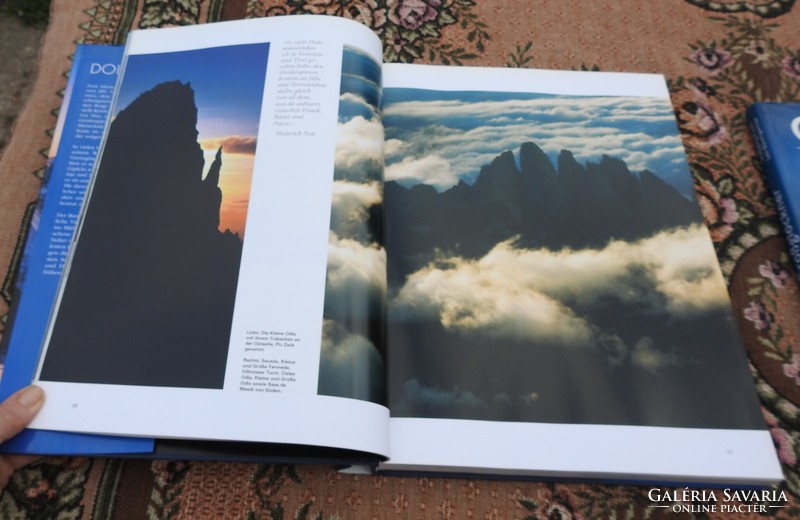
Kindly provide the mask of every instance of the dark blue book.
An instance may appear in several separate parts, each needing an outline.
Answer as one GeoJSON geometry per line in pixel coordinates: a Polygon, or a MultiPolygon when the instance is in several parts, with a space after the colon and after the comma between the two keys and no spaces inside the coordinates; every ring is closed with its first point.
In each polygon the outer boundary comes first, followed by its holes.
{"type": "Polygon", "coordinates": [[[747,114],[757,149],[763,165],[763,171],[773,195],[781,224],[783,228],[788,242],[790,254],[800,275],[800,103],[773,103],[763,102],[752,105],[748,110],[747,114]]]}

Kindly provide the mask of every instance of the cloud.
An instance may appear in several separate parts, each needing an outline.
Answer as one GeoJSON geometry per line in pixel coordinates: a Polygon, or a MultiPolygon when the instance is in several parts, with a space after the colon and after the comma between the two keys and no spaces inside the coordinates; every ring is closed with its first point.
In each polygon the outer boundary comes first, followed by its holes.
{"type": "Polygon", "coordinates": [[[384,154],[387,156],[399,156],[405,153],[409,148],[409,144],[404,142],[399,139],[386,139],[384,143],[384,154]]]}
{"type": "Polygon", "coordinates": [[[681,362],[680,358],[675,354],[671,352],[663,352],[656,348],[651,338],[643,337],[634,346],[631,353],[631,362],[636,365],[639,366],[652,373],[656,373],[661,369],[672,366],[679,366],[681,362]]]}
{"type": "Polygon", "coordinates": [[[688,179],[677,187],[685,196],[692,193],[683,147],[676,130],[672,108],[662,99],[638,98],[607,98],[546,97],[542,98],[467,102],[446,100],[400,102],[388,105],[385,112],[388,136],[394,143],[385,148],[387,165],[425,163],[432,156],[447,164],[448,178],[415,176],[394,174],[406,180],[406,186],[415,180],[436,186],[439,191],[454,186],[460,178],[469,183],[475,179],[481,167],[506,150],[517,152],[522,143],[535,142],[553,159],[564,149],[572,151],[579,162],[597,162],[604,154],[624,160],[632,171],[649,170],[666,179],[688,179]],[[394,116],[401,117],[402,124],[392,125],[394,116]]]}
{"type": "Polygon", "coordinates": [[[256,150],[257,140],[256,136],[247,136],[231,135],[233,136],[217,137],[203,139],[200,143],[203,150],[215,150],[222,146],[225,154],[233,154],[254,155],[256,150]]]}
{"type": "Polygon", "coordinates": [[[337,136],[335,166],[335,178],[359,181],[376,180],[380,179],[384,164],[383,147],[384,138],[383,127],[379,120],[371,120],[359,115],[346,122],[340,123],[337,128],[337,136]]]}
{"type": "Polygon", "coordinates": [[[382,403],[384,393],[383,384],[384,379],[383,360],[377,349],[365,337],[350,333],[341,325],[331,320],[324,320],[323,325],[318,392],[321,394],[352,398],[382,403]]]}
{"type": "Polygon", "coordinates": [[[242,210],[249,208],[250,199],[241,199],[228,202],[226,204],[229,208],[234,208],[242,210]]]}
{"type": "Polygon", "coordinates": [[[643,243],[644,250],[651,260],[660,259],[656,273],[659,287],[667,298],[668,309],[674,316],[727,308],[730,304],[729,296],[717,262],[717,258],[704,226],[698,225],[694,233],[684,232],[685,237],[664,235],[665,239],[662,244],[655,240],[643,243]]]}
{"type": "Polygon", "coordinates": [[[341,239],[332,232],[329,239],[328,256],[328,280],[329,288],[335,289],[340,286],[358,284],[382,290],[386,290],[386,254],[384,249],[376,245],[364,245],[352,239],[341,239]]]}
{"type": "Polygon", "coordinates": [[[340,119],[343,115],[348,120],[359,115],[369,120],[375,119],[378,113],[374,105],[370,103],[361,95],[357,93],[348,92],[340,94],[339,98],[340,108],[340,119]]]}
{"type": "Polygon", "coordinates": [[[447,390],[425,385],[414,378],[404,383],[400,400],[395,411],[401,415],[406,414],[432,415],[439,417],[455,415],[459,409],[488,410],[489,406],[485,401],[472,392],[458,388],[447,389],[447,390]]]}
{"type": "MultiPolygon", "coordinates": [[[[536,409],[541,396],[535,390],[525,390],[508,392],[477,388],[466,389],[459,386],[444,387],[423,383],[413,377],[404,383],[398,396],[393,399],[392,411],[393,415],[413,417],[468,418],[486,420],[519,421],[523,416],[535,420],[530,414],[536,409]]],[[[475,380],[469,383],[476,384],[475,380]]]]}
{"type": "Polygon", "coordinates": [[[357,318],[362,319],[375,315],[379,315],[386,292],[387,283],[386,274],[386,251],[376,244],[366,245],[352,239],[341,239],[332,231],[329,239],[324,311],[326,317],[347,321],[357,318]]]}
{"type": "Polygon", "coordinates": [[[396,178],[402,178],[445,188],[455,185],[461,179],[471,183],[483,166],[490,163],[500,153],[511,149],[516,155],[522,143],[533,142],[554,160],[562,150],[571,150],[579,162],[597,162],[604,154],[624,160],[631,171],[650,170],[657,174],[669,173],[677,169],[685,172],[685,177],[689,178],[685,171],[685,155],[680,139],[676,136],[654,138],[644,133],[626,133],[613,126],[589,127],[580,123],[573,124],[524,122],[526,123],[501,126],[478,126],[467,130],[439,126],[421,131],[392,138],[385,148],[388,179],[388,173],[396,168],[402,172],[411,165],[424,164],[434,158],[447,175],[425,176],[432,172],[419,171],[412,175],[391,174],[396,178]],[[425,143],[415,147],[408,143],[425,143]]]}
{"type": "Polygon", "coordinates": [[[528,97],[521,96],[515,99],[471,101],[449,100],[417,100],[391,103],[384,110],[384,117],[399,116],[412,117],[435,121],[456,118],[473,118],[492,119],[501,114],[508,119],[550,116],[562,119],[587,119],[601,115],[606,119],[620,119],[646,121],[674,121],[671,111],[664,112],[667,101],[661,98],[631,97],[617,97],[544,96],[528,97]]]}
{"type": "Polygon", "coordinates": [[[641,315],[663,316],[667,319],[679,320],[725,309],[729,304],[728,296],[707,231],[703,225],[663,232],[635,243],[613,241],[602,249],[569,250],[525,249],[516,247],[513,240],[500,243],[482,258],[473,260],[456,257],[438,259],[409,277],[390,305],[391,319],[396,320],[435,320],[451,332],[487,339],[520,341],[543,345],[601,349],[612,364],[618,364],[632,354],[635,363],[652,368],[664,366],[672,359],[665,355],[658,357],[643,337],[636,340],[632,349],[611,330],[606,330],[591,317],[612,303],[619,309],[629,309],[641,315]]]}
{"type": "Polygon", "coordinates": [[[355,239],[363,243],[371,241],[370,232],[369,212],[370,208],[382,203],[382,193],[380,184],[376,182],[366,183],[360,183],[338,180],[333,183],[331,222],[331,230],[339,237],[355,239]]]}
{"type": "Polygon", "coordinates": [[[706,228],[702,225],[694,225],[687,228],[665,231],[637,242],[612,241],[604,249],[565,250],[557,252],[545,250],[526,251],[513,248],[509,243],[500,244],[481,261],[491,266],[508,269],[524,267],[524,272],[517,273],[527,285],[560,300],[584,307],[597,305],[599,301],[610,296],[631,304],[647,307],[656,312],[666,312],[676,317],[724,308],[729,304],[727,291],[718,268],[717,259],[706,228]]]}
{"type": "Polygon", "coordinates": [[[386,181],[396,181],[402,185],[407,186],[418,184],[424,184],[433,186],[440,190],[450,188],[459,182],[459,177],[452,169],[449,161],[438,155],[430,155],[418,158],[410,157],[386,167],[385,176],[386,181]]]}
{"type": "Polygon", "coordinates": [[[558,301],[538,290],[530,280],[517,283],[515,276],[525,269],[526,259],[522,256],[505,259],[497,258],[505,252],[515,255],[509,242],[500,245],[478,262],[455,258],[429,266],[411,275],[390,306],[393,319],[438,319],[446,329],[489,339],[505,339],[546,343],[570,347],[585,347],[591,344],[593,334],[591,325],[558,301]]]}

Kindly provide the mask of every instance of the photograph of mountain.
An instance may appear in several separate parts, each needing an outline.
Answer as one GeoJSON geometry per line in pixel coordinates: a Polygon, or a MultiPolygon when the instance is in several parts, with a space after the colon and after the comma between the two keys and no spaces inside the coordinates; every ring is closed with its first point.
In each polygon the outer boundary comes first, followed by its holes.
{"type": "Polygon", "coordinates": [[[129,56],[76,247],[48,341],[40,378],[49,381],[222,389],[239,268],[267,64],[268,44],[248,44],[191,51],[129,56]]]}
{"type": "Polygon", "coordinates": [[[359,399],[379,403],[385,402],[383,331],[384,304],[386,293],[386,254],[383,245],[382,227],[383,129],[379,111],[381,75],[380,66],[371,57],[356,49],[345,47],[343,53],[333,190],[323,317],[323,331],[318,390],[318,394],[359,399]]]}
{"type": "Polygon", "coordinates": [[[388,262],[388,328],[389,400],[392,416],[583,424],[617,424],[650,426],[747,428],[762,425],[758,405],[747,385],[750,375],[730,311],[727,290],[692,187],[692,179],[668,100],[642,97],[605,97],[388,89],[384,90],[384,121],[386,134],[385,239],[388,262]],[[719,404],[736,402],[738,409],[719,404]]]}

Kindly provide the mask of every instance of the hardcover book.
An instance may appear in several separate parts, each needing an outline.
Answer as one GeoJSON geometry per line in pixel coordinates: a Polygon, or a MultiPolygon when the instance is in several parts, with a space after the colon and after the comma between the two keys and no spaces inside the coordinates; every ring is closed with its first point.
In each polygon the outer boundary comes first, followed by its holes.
{"type": "Polygon", "coordinates": [[[799,274],[800,271],[800,103],[782,103],[760,102],[752,105],[747,113],[754,139],[762,164],[764,174],[772,191],[781,224],[788,242],[790,255],[799,274]]]}
{"type": "Polygon", "coordinates": [[[311,460],[321,453],[378,471],[744,484],[772,484],[783,477],[763,420],[716,257],[695,196],[664,79],[659,75],[383,64],[380,40],[366,26],[336,17],[296,16],[132,32],[128,39],[104,137],[65,268],[40,342],[11,340],[10,348],[34,357],[22,386],[32,380],[48,392],[45,406],[32,429],[154,439],[180,456],[220,456],[219,446],[246,458],[254,446],[272,447],[287,460],[311,460]]]}

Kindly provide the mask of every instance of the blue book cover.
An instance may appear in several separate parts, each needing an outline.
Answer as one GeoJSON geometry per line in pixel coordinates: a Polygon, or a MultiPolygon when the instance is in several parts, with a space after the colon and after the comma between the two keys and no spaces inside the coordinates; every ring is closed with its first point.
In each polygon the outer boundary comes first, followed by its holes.
{"type": "MultiPolygon", "coordinates": [[[[32,380],[61,275],[103,134],[117,79],[117,71],[124,48],[115,46],[78,45],[48,159],[47,171],[26,244],[17,284],[17,303],[14,320],[8,334],[3,376],[0,380],[0,401],[20,388],[28,385],[32,380]]],[[[153,451],[154,441],[150,439],[115,437],[29,429],[0,446],[0,451],[14,453],[77,455],[128,453],[148,453],[153,451]]]]}
{"type": "Polygon", "coordinates": [[[762,102],[753,104],[748,110],[748,118],[756,146],[763,165],[763,171],[774,198],[780,221],[789,245],[789,251],[800,277],[800,103],[776,103],[762,102]]]}

